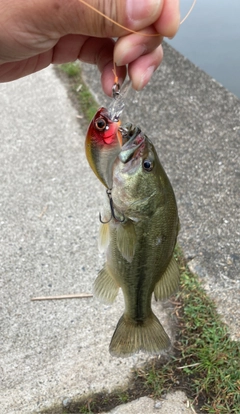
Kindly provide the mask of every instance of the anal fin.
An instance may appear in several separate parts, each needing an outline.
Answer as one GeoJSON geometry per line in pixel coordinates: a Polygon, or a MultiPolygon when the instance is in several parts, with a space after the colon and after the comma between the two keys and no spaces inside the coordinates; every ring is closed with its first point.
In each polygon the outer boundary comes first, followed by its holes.
{"type": "Polygon", "coordinates": [[[118,293],[119,287],[114,279],[108,270],[106,264],[105,264],[103,268],[99,273],[94,283],[94,295],[95,295],[104,303],[110,304],[113,303],[118,293]]]}

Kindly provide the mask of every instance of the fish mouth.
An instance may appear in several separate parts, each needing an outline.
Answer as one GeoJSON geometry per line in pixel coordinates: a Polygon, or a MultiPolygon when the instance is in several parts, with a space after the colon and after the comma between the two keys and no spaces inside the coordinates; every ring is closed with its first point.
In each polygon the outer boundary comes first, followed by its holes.
{"type": "Polygon", "coordinates": [[[123,142],[125,141],[125,143],[122,147],[121,151],[119,155],[119,158],[121,162],[126,163],[131,160],[131,159],[136,158],[140,155],[141,155],[143,147],[145,147],[145,137],[141,132],[141,128],[137,127],[132,128],[131,124],[128,124],[124,129],[124,126],[121,130],[123,142]]]}

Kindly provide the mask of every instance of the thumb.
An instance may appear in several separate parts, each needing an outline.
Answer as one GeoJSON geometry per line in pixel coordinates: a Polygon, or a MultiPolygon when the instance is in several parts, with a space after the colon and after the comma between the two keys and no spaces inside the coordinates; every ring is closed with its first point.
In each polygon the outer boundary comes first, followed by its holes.
{"type": "Polygon", "coordinates": [[[77,34],[82,34],[97,37],[118,37],[130,33],[121,26],[123,26],[131,30],[137,31],[145,28],[156,22],[160,15],[164,4],[164,0],[116,0],[112,1],[102,0],[69,0],[68,2],[43,0],[42,2],[49,8],[51,2],[56,12],[47,14],[52,17],[49,22],[51,28],[55,25],[55,29],[59,30],[59,35],[64,35],[72,33],[77,34]],[[59,9],[55,8],[58,3],[59,9]]]}

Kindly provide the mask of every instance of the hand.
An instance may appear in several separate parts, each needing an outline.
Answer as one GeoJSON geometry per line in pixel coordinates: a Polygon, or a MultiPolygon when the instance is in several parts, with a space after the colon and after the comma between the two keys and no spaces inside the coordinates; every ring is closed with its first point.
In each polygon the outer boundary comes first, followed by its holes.
{"type": "Polygon", "coordinates": [[[118,67],[117,73],[121,84],[126,74],[126,64],[134,88],[140,90],[148,83],[152,74],[161,62],[163,54],[161,44],[163,36],[173,37],[178,30],[180,17],[178,0],[84,0],[115,21],[124,26],[140,33],[136,34],[131,33],[111,22],[88,7],[79,0],[1,0],[0,5],[0,83],[14,80],[47,67],[51,63],[57,64],[79,60],[97,65],[102,75],[102,85],[104,92],[110,95],[114,78],[112,73],[113,65],[113,58],[118,67]],[[159,36],[149,37],[141,34],[141,32],[145,34],[159,33],[159,36]],[[113,38],[117,38],[116,44],[113,38]]]}

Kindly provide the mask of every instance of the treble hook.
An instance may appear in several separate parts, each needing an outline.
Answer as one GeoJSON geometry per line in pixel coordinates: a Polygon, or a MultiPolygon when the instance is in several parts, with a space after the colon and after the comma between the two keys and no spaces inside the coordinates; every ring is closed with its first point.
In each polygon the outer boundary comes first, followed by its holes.
{"type": "Polygon", "coordinates": [[[111,212],[111,216],[109,220],[105,221],[103,221],[101,217],[101,213],[99,213],[99,219],[102,224],[106,224],[110,222],[113,217],[116,221],[121,223],[125,221],[125,218],[123,214],[123,218],[121,221],[120,219],[116,217],[114,210],[112,197],[111,194],[111,190],[109,189],[107,189],[106,192],[108,196],[109,200],[110,208],[111,212]]]}

